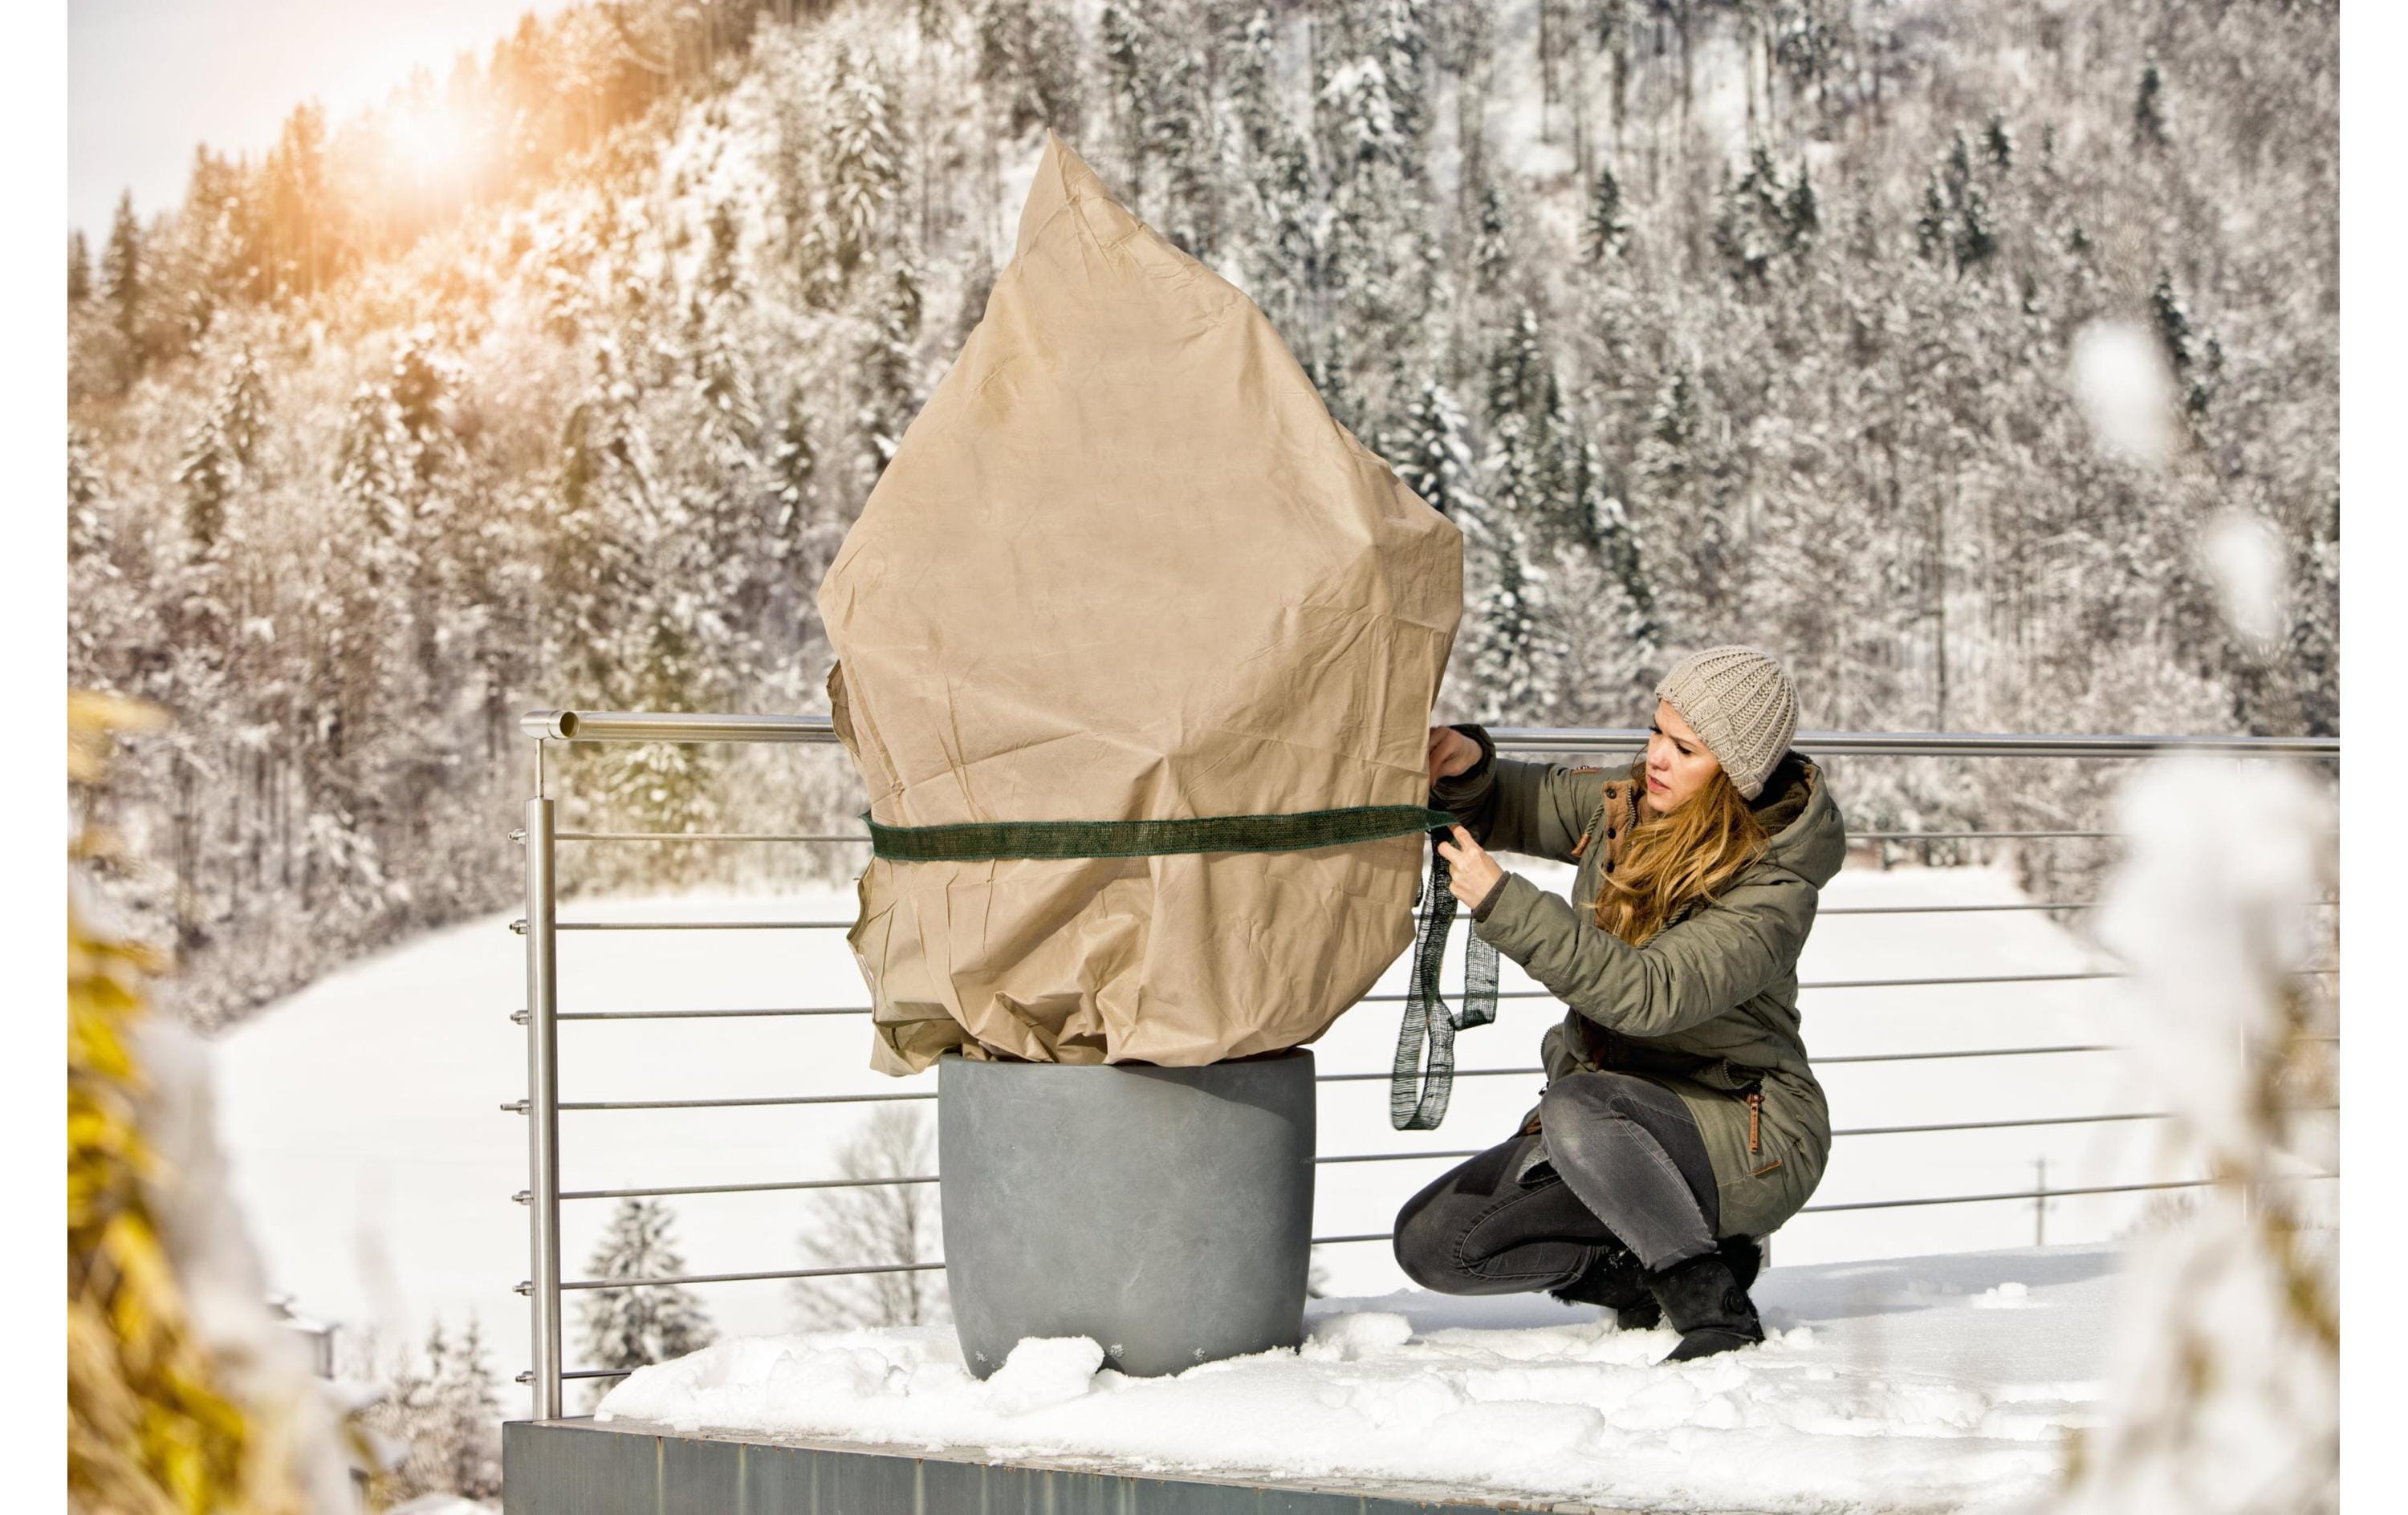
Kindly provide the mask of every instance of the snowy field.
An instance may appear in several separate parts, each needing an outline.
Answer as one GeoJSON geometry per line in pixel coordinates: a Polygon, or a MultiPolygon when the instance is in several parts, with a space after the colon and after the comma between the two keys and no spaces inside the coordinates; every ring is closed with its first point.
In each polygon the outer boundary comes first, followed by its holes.
{"type": "Polygon", "coordinates": [[[946,1326],[733,1339],[632,1378],[607,1399],[603,1413],[648,1423],[760,1431],[1144,1469],[1354,1484],[1417,1485],[1655,1510],[1790,1511],[1994,1508],[2045,1494],[2061,1462],[2060,1438],[2096,1402],[2115,1282],[2110,1248],[2049,1248],[1886,1263],[1783,1266],[1757,1290],[1770,1339],[1758,1351],[1657,1367],[1672,1331],[1619,1332],[1594,1310],[1527,1294],[1463,1301],[1419,1293],[1315,1303],[1301,1352],[1272,1351],[1150,1380],[1097,1369],[1101,1351],[1086,1339],[1025,1341],[993,1379],[971,1379],[946,1326]]]}
{"type": "MultiPolygon", "coordinates": [[[[505,1380],[526,1365],[526,1306],[510,1289],[528,1273],[524,1209],[509,1200],[526,1182],[524,1121],[497,1108],[523,1094],[525,1034],[508,1018],[523,1000],[523,946],[496,917],[423,937],[331,977],[249,1021],[222,1039],[221,1102],[238,1193],[274,1279],[308,1314],[351,1322],[385,1322],[417,1337],[437,1317],[452,1330],[479,1316],[505,1380]]],[[[934,1074],[899,1083],[868,1072],[866,1022],[843,1017],[568,1023],[560,1030],[563,1098],[575,1101],[934,1090],[934,1074]]],[[[2036,912],[1847,916],[1844,907],[2012,901],[2016,892],[2002,870],[1851,867],[1833,880],[1800,968],[1805,980],[2080,971],[2096,965],[2092,950],[2036,912]]],[[[564,1010],[863,1005],[867,996],[839,930],[566,934],[559,955],[564,1010]]],[[[865,1119],[867,1107],[569,1112],[561,1117],[566,1189],[791,1180],[832,1176],[831,1151],[865,1119]]],[[[1840,1138],[1816,1203],[2028,1191],[2044,1158],[2051,1188],[2178,1178],[2158,1158],[2156,1122],[1840,1138]]],[[[1805,1026],[1816,1056],[2116,1042],[2121,1015],[2113,980],[1807,992],[1805,1026]]],[[[2080,1053],[1827,1066],[1824,1075],[1839,1129],[2146,1110],[2118,1056],[2080,1053]]],[[[1324,1154],[1396,1153],[1404,1160],[1325,1165],[1318,1176],[1317,1235],[1384,1232],[1403,1198],[1442,1168],[1438,1155],[1498,1140],[1537,1095],[1538,1077],[1463,1078],[1441,1131],[1406,1134],[1388,1128],[1385,1079],[1323,1086],[1320,1146],[1324,1154]]],[[[2030,1200],[1803,1215],[1775,1238],[1773,1279],[1796,1265],[2022,1246],[2099,1240],[2114,1236],[2157,1197],[2143,1193],[2052,1200],[2043,1219],[2030,1200]]],[[[690,1272],[717,1273],[801,1267],[796,1237],[811,1220],[808,1196],[789,1193],[687,1197],[671,1201],[690,1272]]],[[[569,903],[563,919],[829,919],[851,914],[849,888],[785,896],[569,903]]],[[[1561,1011],[1541,1001],[1504,1001],[1498,1024],[1467,1033],[1457,1046],[1466,1069],[1532,1067],[1539,1035],[1561,1011]]],[[[1393,1052],[1399,1006],[1375,1003],[1351,1011],[1316,1047],[1322,1072],[1383,1072],[1393,1052]]],[[[698,1291],[721,1331],[754,1336],[794,1329],[786,1283],[742,1281],[698,1291]]],[[[1405,1283],[1382,1243],[1319,1248],[1331,1294],[1383,1295],[1405,1283]]],[[[579,1278],[612,1205],[594,1200],[564,1206],[564,1256],[579,1278]]],[[[1561,890],[1570,870],[1518,862],[1537,880],[1561,890]]],[[[1402,989],[1401,960],[1379,992],[1402,989]]],[[[1507,988],[1526,982],[1505,963],[1507,988]]]]}

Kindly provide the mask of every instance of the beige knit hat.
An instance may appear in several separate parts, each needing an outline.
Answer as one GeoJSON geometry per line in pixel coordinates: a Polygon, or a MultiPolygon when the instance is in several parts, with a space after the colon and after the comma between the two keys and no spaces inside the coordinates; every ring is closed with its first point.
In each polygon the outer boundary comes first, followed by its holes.
{"type": "Polygon", "coordinates": [[[1750,646],[1727,643],[1691,653],[1678,662],[1655,689],[1656,697],[1668,703],[1691,725],[1743,795],[1752,800],[1758,796],[1767,777],[1787,750],[1797,725],[1797,697],[1792,680],[1770,654],[1750,646]]]}

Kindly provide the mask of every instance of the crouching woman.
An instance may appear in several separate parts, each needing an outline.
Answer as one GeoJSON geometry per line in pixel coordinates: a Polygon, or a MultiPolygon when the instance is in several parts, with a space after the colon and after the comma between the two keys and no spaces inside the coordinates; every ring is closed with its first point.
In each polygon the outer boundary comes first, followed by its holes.
{"type": "Polygon", "coordinates": [[[1567,1301],[1610,1307],[1627,1327],[1669,1322],[1682,1336],[1667,1360],[1684,1360],[1763,1341],[1762,1324],[1748,1293],[1766,1237],[1803,1206],[1820,1179],[1830,1144],[1828,1108],[1800,1037],[1796,965],[1824,887],[1845,858],[1844,822],[1819,766],[1788,747],[1796,729],[1795,688],[1776,661],[1752,647],[1722,646],[1689,655],[1662,679],[1645,753],[1623,773],[1500,759],[1479,725],[1432,729],[1428,750],[1432,802],[1463,819],[1448,846],[1453,893],[1471,909],[1473,930],[1570,1008],[1541,1046],[1548,1083],[1518,1132],[1439,1178],[1403,1207],[1393,1243],[1401,1267],[1425,1288],[1463,1294],[1545,1290],[1567,1301]],[[1492,850],[1577,864],[1570,905],[1498,865],[1492,850]]]}

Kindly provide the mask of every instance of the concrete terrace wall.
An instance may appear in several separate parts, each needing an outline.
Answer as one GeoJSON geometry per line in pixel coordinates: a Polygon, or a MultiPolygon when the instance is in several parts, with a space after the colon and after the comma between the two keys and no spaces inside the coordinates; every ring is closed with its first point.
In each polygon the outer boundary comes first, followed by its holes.
{"type": "Polygon", "coordinates": [[[506,1424],[504,1515],[1503,1515],[1507,1512],[1547,1512],[1551,1515],[1645,1515],[1585,1504],[1468,1500],[1399,1489],[1372,1491],[1299,1484],[1267,1485],[1200,1479],[1134,1476],[1034,1461],[993,1464],[912,1450],[819,1444],[573,1419],[506,1424]]]}

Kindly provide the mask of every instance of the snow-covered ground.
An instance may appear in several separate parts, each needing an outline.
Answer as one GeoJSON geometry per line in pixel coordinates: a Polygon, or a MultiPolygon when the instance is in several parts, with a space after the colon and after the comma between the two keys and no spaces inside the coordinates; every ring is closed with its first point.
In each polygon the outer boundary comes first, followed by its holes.
{"type": "Polygon", "coordinates": [[[938,1326],[731,1340],[631,1378],[604,1402],[603,1413],[640,1422],[829,1436],[909,1447],[1087,1461],[1118,1468],[1349,1482],[1413,1483],[1628,1508],[1777,1511],[1958,1509],[2033,1499],[2057,1477],[2064,1431],[2084,1422],[2100,1393],[2100,1353],[2115,1290],[2112,1248],[2032,1249],[1890,1262],[1782,1266],[1757,1290],[1771,1337],[1761,1350],[1660,1367],[1672,1331],[1619,1332],[1596,1311],[1530,1295],[1456,1300],[1418,1293],[1315,1303],[1304,1348],[1211,1364],[1157,1380],[1097,1370],[1101,1351],[1087,1339],[1029,1340],[984,1384],[968,1377],[950,1328],[938,1326]]]}
{"type": "MultiPolygon", "coordinates": [[[[526,1365],[526,1213],[509,1196],[526,1184],[524,1121],[497,1108],[523,1093],[523,945],[496,917],[425,936],[328,978],[244,1023],[221,1041],[222,1108],[237,1191],[276,1285],[311,1314],[351,1322],[381,1319],[418,1337],[438,1315],[452,1329],[478,1313],[505,1379],[526,1365]]],[[[566,1023],[560,1032],[563,1097],[573,1101],[934,1090],[933,1075],[900,1083],[868,1072],[866,1021],[844,1017],[566,1023]]],[[[1844,916],[1844,907],[2013,901],[2017,894],[2003,870],[1849,867],[1833,881],[1800,968],[1806,980],[2080,971],[2095,965],[2092,950],[2034,912],[1844,916]]],[[[839,930],[565,934],[559,956],[565,1010],[863,1005],[867,996],[839,930]]],[[[565,1113],[561,1128],[566,1189],[766,1181],[831,1177],[831,1151],[875,1106],[565,1113]]],[[[2043,1157],[2052,1188],[2183,1177],[2159,1162],[2152,1122],[1840,1138],[1817,1203],[2029,1190],[2043,1157]]],[[[2123,1017],[2113,980],[1807,992],[1808,1041],[1818,1056],[2116,1042],[2123,1017]]],[[[2144,1110],[2119,1057],[2085,1053],[1826,1066],[1835,1124],[1842,1128],[2144,1110]]],[[[1325,1154],[1395,1152],[1404,1160],[1325,1165],[1319,1172],[1318,1235],[1386,1231],[1399,1202],[1443,1167],[1436,1154],[1495,1141],[1536,1097],[1537,1077],[1463,1078],[1441,1131],[1406,1134],[1388,1128],[1384,1079],[1323,1086],[1320,1146],[1325,1154]]],[[[2025,1201],[1802,1215],[1775,1239],[1776,1280],[1797,1264],[2019,1246],[2035,1240],[2035,1205],[2025,1201]]],[[[807,1195],[777,1192],[672,1200],[690,1270],[715,1273],[800,1267],[796,1237],[812,1214],[807,1195]]],[[[564,919],[849,918],[849,888],[784,896],[569,903],[564,919]]],[[[1505,1000],[1498,1024],[1467,1033],[1458,1045],[1466,1069],[1534,1066],[1539,1035],[1561,1011],[1544,1002],[1505,1000]]],[[[1350,1011],[1315,1048],[1323,1072],[1384,1071],[1393,1050],[1399,1007],[1381,1002],[1350,1011]]],[[[700,1291],[720,1329],[751,1336],[792,1329],[785,1284],[744,1281],[700,1291]]],[[[2044,1220],[2050,1243],[2111,1237],[2153,1200],[2143,1193],[2054,1200],[2044,1220]]],[[[1369,1242],[1320,1249],[1331,1293],[1372,1296],[1404,1286],[1384,1245],[1369,1242]]],[[[612,1207],[594,1200],[564,1206],[564,1257],[579,1277],[612,1207]]],[[[1544,885],[1562,889],[1569,870],[1516,862],[1544,885]]],[[[1402,989],[1401,962],[1379,992],[1402,989]]]]}

